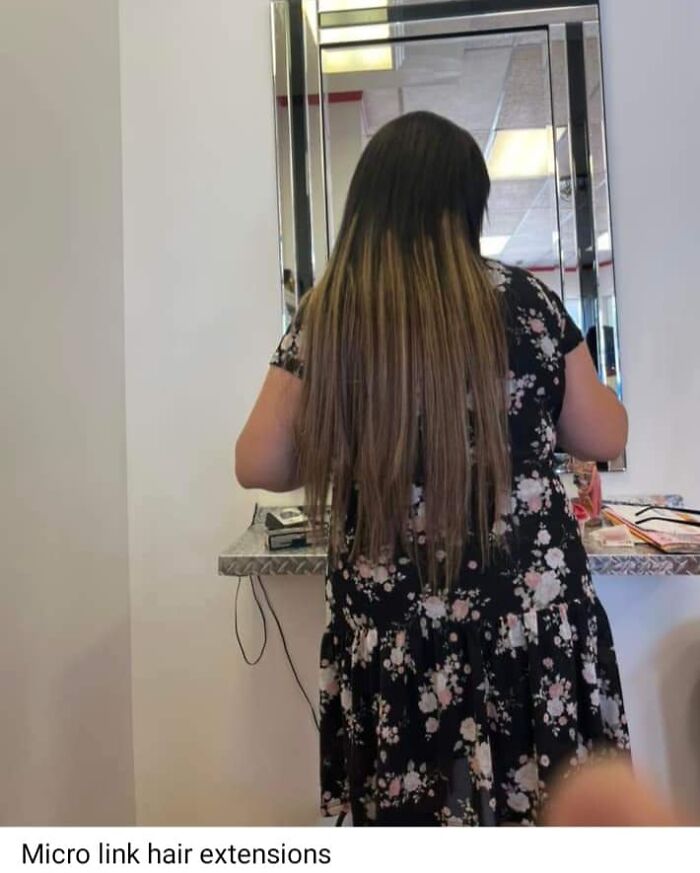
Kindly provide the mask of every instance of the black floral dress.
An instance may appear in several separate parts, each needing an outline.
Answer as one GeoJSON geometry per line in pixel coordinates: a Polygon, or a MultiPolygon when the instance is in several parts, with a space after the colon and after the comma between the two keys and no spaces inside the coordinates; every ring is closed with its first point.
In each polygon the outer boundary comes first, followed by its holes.
{"type": "MultiPolygon", "coordinates": [[[[489,261],[494,284],[503,292],[508,320],[510,399],[509,414],[513,472],[511,509],[497,524],[513,545],[500,563],[483,569],[476,553],[465,552],[458,584],[443,595],[422,590],[416,566],[406,554],[386,554],[377,565],[341,560],[329,568],[326,585],[328,625],[321,645],[321,769],[322,809],[328,816],[350,809],[354,825],[489,825],[536,822],[554,775],[567,775],[593,754],[627,752],[630,743],[609,622],[594,590],[578,529],[554,465],[555,427],[565,392],[565,355],[583,341],[580,333],[555,294],[526,272],[489,261]]],[[[302,331],[296,323],[282,340],[271,362],[303,378],[302,331]]],[[[424,506],[421,487],[415,485],[409,523],[410,537],[424,543],[424,506]]],[[[353,540],[355,506],[349,506],[345,525],[348,554],[353,540]]]]}

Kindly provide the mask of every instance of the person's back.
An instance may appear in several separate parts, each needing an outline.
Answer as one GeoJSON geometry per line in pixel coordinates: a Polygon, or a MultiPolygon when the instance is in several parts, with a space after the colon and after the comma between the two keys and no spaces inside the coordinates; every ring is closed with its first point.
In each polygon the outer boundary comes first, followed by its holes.
{"type": "Polygon", "coordinates": [[[597,748],[627,750],[628,738],[608,620],[595,596],[579,532],[554,466],[555,444],[594,458],[619,453],[627,422],[616,400],[598,384],[583,339],[558,298],[527,272],[480,259],[477,246],[489,185],[483,160],[468,135],[434,116],[420,113],[393,122],[368,148],[356,174],[335,259],[278,348],[267,387],[238,445],[237,472],[245,485],[288,487],[295,479],[298,446],[300,478],[310,491],[311,507],[321,514],[332,481],[332,534],[327,588],[328,627],[322,643],[321,740],[323,809],[330,816],[350,807],[356,824],[490,824],[535,821],[555,769],[576,766],[597,748]],[[395,142],[411,167],[406,137],[423,165],[432,151],[430,134],[453,140],[441,163],[468,153],[462,234],[452,206],[405,183],[406,166],[387,184],[395,142]],[[366,179],[384,179],[386,197],[415,212],[413,224],[367,199],[359,206],[366,179]],[[589,433],[590,415],[603,412],[609,424],[589,433]],[[375,236],[362,233],[376,219],[375,236]]]}

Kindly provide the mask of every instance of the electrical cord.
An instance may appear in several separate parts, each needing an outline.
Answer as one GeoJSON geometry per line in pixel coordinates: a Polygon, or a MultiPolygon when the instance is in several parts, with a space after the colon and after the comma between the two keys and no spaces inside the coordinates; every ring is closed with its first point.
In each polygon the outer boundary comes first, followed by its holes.
{"type": "Polygon", "coordinates": [[[239,577],[234,604],[234,627],[237,642],[246,663],[250,666],[255,666],[260,662],[267,647],[268,638],[266,618],[264,609],[258,597],[256,589],[256,582],[262,591],[265,601],[278,629],[285,655],[296,683],[308,706],[316,729],[320,732],[320,726],[317,713],[301,681],[290,652],[280,620],[273,606],[267,589],[259,576],[249,576],[252,591],[263,625],[263,640],[259,654],[255,659],[250,658],[246,652],[240,636],[238,620],[238,608],[240,589],[243,579],[239,577]]]}
{"type": "Polygon", "coordinates": [[[238,604],[241,585],[243,580],[239,577],[235,595],[234,610],[234,627],[237,642],[245,662],[249,666],[255,666],[260,662],[267,646],[268,637],[267,634],[267,625],[265,613],[256,591],[252,575],[250,579],[252,593],[261,618],[263,629],[263,641],[257,658],[251,660],[246,653],[240,634],[238,620],[238,604]]]}
{"type": "MultiPolygon", "coordinates": [[[[243,579],[239,578],[235,596],[234,611],[234,623],[236,639],[246,664],[253,666],[257,665],[261,660],[267,647],[268,639],[266,618],[264,609],[258,597],[255,582],[259,585],[268,608],[273,617],[279,632],[284,651],[295,681],[303,696],[311,713],[315,727],[320,733],[320,726],[317,714],[296,670],[280,620],[273,606],[267,589],[259,576],[249,576],[252,593],[262,621],[263,629],[263,641],[257,658],[253,659],[249,658],[243,645],[240,635],[238,621],[238,606],[240,589],[243,579]]],[[[334,823],[337,828],[343,826],[346,818],[346,812],[341,812],[334,823]]]]}
{"type": "Polygon", "coordinates": [[[296,683],[300,690],[310,710],[316,728],[320,733],[320,726],[317,714],[313,705],[300,679],[295,666],[278,616],[272,604],[267,589],[258,575],[256,579],[261,588],[268,607],[278,628],[284,651],[296,683]]]}

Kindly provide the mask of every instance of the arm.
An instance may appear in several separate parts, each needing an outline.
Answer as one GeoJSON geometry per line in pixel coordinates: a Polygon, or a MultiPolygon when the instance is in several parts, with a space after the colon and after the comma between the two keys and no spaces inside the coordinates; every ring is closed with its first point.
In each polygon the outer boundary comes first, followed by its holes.
{"type": "Polygon", "coordinates": [[[235,471],[238,482],[244,489],[259,488],[275,492],[291,491],[299,487],[297,456],[294,439],[294,427],[301,397],[302,383],[298,377],[278,367],[271,366],[255,405],[237,441],[235,449],[235,471]]]}
{"type": "Polygon", "coordinates": [[[618,458],[626,446],[628,431],[628,420],[626,411],[613,391],[600,382],[588,349],[584,343],[580,344],[565,356],[566,376],[566,387],[563,405],[557,426],[559,442],[563,449],[580,460],[606,461],[618,458]]]}

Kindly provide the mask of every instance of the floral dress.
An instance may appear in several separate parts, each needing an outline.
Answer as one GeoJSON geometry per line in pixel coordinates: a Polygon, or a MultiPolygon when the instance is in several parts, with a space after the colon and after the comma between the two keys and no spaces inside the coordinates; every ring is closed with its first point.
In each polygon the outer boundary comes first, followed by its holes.
{"type": "MultiPolygon", "coordinates": [[[[509,418],[513,473],[510,511],[496,523],[512,544],[506,556],[484,568],[474,547],[466,548],[457,583],[448,591],[436,594],[422,589],[417,568],[407,554],[385,554],[377,565],[346,560],[353,543],[355,504],[348,506],[345,523],[346,549],[329,569],[326,582],[327,628],[321,644],[321,783],[323,812],[330,816],[350,810],[354,825],[480,825],[535,824],[554,777],[567,776],[593,754],[628,753],[629,741],[617,665],[607,616],[596,595],[576,522],[554,464],[555,429],[565,390],[565,356],[583,340],[558,297],[527,272],[488,261],[494,284],[504,295],[509,347],[509,418]]],[[[299,323],[290,326],[271,362],[303,378],[303,332],[299,323]]],[[[420,546],[424,540],[425,509],[421,487],[414,485],[408,536],[420,546]]]]}

